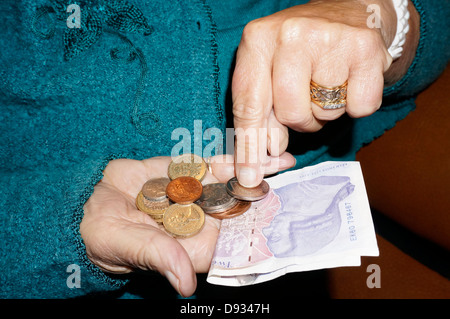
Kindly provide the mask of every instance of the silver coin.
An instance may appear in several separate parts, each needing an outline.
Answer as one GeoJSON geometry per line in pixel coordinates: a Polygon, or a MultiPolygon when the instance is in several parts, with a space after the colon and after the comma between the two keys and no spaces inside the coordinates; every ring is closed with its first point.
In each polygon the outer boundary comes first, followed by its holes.
{"type": "Polygon", "coordinates": [[[154,178],[149,180],[143,185],[142,190],[141,189],[143,195],[147,200],[152,201],[163,201],[167,198],[166,193],[166,188],[170,181],[170,179],[165,177],[160,177],[162,178],[154,178]]]}
{"type": "Polygon", "coordinates": [[[260,200],[266,197],[270,189],[270,187],[267,182],[263,180],[259,185],[253,188],[247,188],[240,185],[236,177],[232,177],[227,183],[227,192],[232,196],[238,199],[246,201],[255,201],[260,200]]]}
{"type": "Polygon", "coordinates": [[[196,203],[206,212],[210,214],[224,212],[233,207],[237,204],[238,200],[229,195],[226,189],[226,185],[223,183],[214,183],[212,184],[208,184],[203,187],[203,191],[201,197],[196,203]]]}

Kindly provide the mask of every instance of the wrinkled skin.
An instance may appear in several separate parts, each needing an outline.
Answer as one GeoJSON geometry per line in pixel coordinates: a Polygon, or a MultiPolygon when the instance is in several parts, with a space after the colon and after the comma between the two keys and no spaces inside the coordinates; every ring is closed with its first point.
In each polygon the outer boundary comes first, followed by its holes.
{"type": "MultiPolygon", "coordinates": [[[[414,57],[419,37],[419,15],[410,1],[410,31],[407,36],[402,57],[394,62],[387,50],[395,36],[396,28],[396,16],[391,2],[383,0],[338,0],[334,1],[312,0],[307,4],[293,7],[253,21],[245,27],[237,53],[232,85],[234,127],[242,132],[236,135],[236,166],[229,160],[224,164],[214,163],[203,184],[220,181],[225,182],[236,174],[243,186],[253,187],[259,184],[265,174],[292,167],[296,160],[286,152],[289,138],[288,128],[302,132],[314,132],[320,130],[326,122],[334,120],[346,113],[353,117],[367,116],[377,111],[381,104],[384,84],[393,84],[405,73],[414,57]],[[347,107],[335,110],[324,110],[312,103],[310,97],[309,86],[311,79],[323,86],[334,87],[348,81],[347,107]],[[367,5],[378,4],[381,10],[382,25],[380,29],[369,29],[367,25],[367,5]],[[250,129],[260,130],[265,128],[268,132],[249,139],[242,133],[250,129]],[[258,159],[254,161],[238,161],[239,157],[258,159]]],[[[95,188],[94,193],[85,205],[85,214],[79,229],[86,246],[86,252],[92,263],[107,272],[119,274],[127,273],[137,269],[158,271],[165,276],[176,290],[183,296],[190,296],[196,289],[196,272],[207,272],[217,239],[220,222],[208,216],[203,231],[192,238],[178,240],[171,237],[147,215],[137,210],[134,201],[143,184],[150,178],[166,176],[170,157],[160,157],[141,161],[122,159],[111,161],[104,171],[104,178],[95,188]]]]}
{"type": "MultiPolygon", "coordinates": [[[[189,296],[196,290],[196,274],[208,271],[219,232],[220,221],[207,215],[204,227],[196,236],[183,239],[175,239],[166,233],[163,226],[159,225],[150,217],[136,208],[134,200],[144,184],[148,179],[158,177],[167,177],[167,170],[171,157],[157,157],[140,161],[128,159],[119,159],[111,161],[104,170],[104,178],[94,187],[94,192],[84,207],[84,216],[79,228],[86,247],[87,256],[93,264],[108,273],[121,274],[128,273],[136,269],[157,271],[166,277],[175,289],[183,296],[189,296]]],[[[212,170],[215,174],[208,172],[202,182],[206,184],[217,182],[225,182],[234,175],[234,165],[231,157],[227,157],[229,163],[225,163],[224,157],[214,157],[212,161],[212,170]]],[[[296,160],[286,152],[282,157],[274,159],[266,165],[266,172],[271,173],[293,166],[296,160]]]]}

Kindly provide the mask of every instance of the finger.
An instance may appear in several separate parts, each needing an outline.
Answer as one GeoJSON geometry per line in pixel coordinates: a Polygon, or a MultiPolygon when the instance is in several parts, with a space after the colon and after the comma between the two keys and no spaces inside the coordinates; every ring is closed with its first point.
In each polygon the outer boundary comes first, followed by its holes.
{"type": "Polygon", "coordinates": [[[357,118],[371,115],[380,108],[382,101],[384,85],[384,73],[390,66],[392,59],[379,38],[376,34],[367,33],[362,37],[358,38],[357,46],[360,50],[355,50],[349,70],[348,88],[347,105],[346,110],[349,116],[357,118]]]}
{"type": "MultiPolygon", "coordinates": [[[[139,234],[136,226],[132,231],[137,233],[135,238],[137,239],[134,243],[130,243],[130,247],[134,247],[139,253],[137,260],[137,266],[142,269],[147,270],[156,270],[166,277],[170,283],[176,290],[181,295],[186,297],[192,295],[196,288],[196,276],[194,268],[187,252],[179,242],[161,231],[155,229],[151,229],[147,226],[142,228],[142,234],[139,234]]],[[[126,236],[130,236],[128,231],[126,236]]]]}
{"type": "Polygon", "coordinates": [[[235,176],[235,172],[234,157],[233,155],[216,155],[208,159],[209,173],[210,176],[219,182],[226,183],[230,179],[235,176]]]}
{"type": "MultiPolygon", "coordinates": [[[[85,227],[83,233],[83,239],[88,242],[90,247],[88,255],[94,256],[91,260],[104,271],[114,273],[125,273],[134,269],[149,270],[156,271],[165,276],[173,287],[183,296],[189,296],[195,291],[196,285],[196,277],[194,269],[188,254],[178,241],[171,237],[161,230],[150,225],[142,223],[128,222],[121,220],[118,225],[117,220],[112,220],[114,224],[107,221],[103,223],[102,227],[97,227],[92,231],[85,227]]],[[[139,214],[138,210],[134,213],[139,214]]]]}
{"type": "MultiPolygon", "coordinates": [[[[319,85],[325,88],[335,88],[341,86],[348,80],[349,68],[347,60],[332,52],[323,52],[323,59],[315,60],[312,76],[312,80],[319,85]]],[[[311,101],[311,109],[315,118],[324,121],[331,121],[336,119],[343,115],[346,111],[345,107],[334,109],[324,109],[311,101]]]]}
{"type": "Polygon", "coordinates": [[[280,36],[280,43],[274,55],[273,68],[273,83],[274,105],[274,112],[277,119],[280,123],[292,129],[302,132],[312,132],[320,130],[325,123],[316,119],[311,111],[309,86],[311,78],[311,60],[310,53],[304,49],[306,39],[303,39],[303,23],[297,19],[285,24],[283,31],[280,36]]]}
{"type": "Polygon", "coordinates": [[[85,214],[80,225],[80,232],[86,247],[86,252],[90,260],[104,271],[118,274],[127,273],[135,269],[150,270],[157,271],[166,276],[175,288],[182,294],[188,294],[195,289],[196,280],[193,266],[187,253],[177,240],[167,235],[164,231],[160,229],[151,217],[137,210],[133,200],[129,200],[125,197],[114,187],[107,184],[97,184],[94,189],[94,193],[84,206],[85,214]]]}
{"type": "Polygon", "coordinates": [[[267,175],[275,174],[276,173],[294,167],[296,163],[296,160],[294,156],[287,152],[284,152],[281,156],[277,157],[269,157],[270,160],[263,166],[264,168],[264,174],[267,175]]]}
{"type": "Polygon", "coordinates": [[[377,111],[381,107],[384,84],[384,77],[381,68],[374,68],[371,70],[365,66],[358,66],[353,68],[348,83],[348,91],[346,112],[352,117],[357,118],[368,116],[377,111]]]}
{"type": "Polygon", "coordinates": [[[287,148],[289,140],[289,135],[288,128],[284,125],[279,122],[272,110],[269,116],[268,123],[268,140],[267,145],[268,151],[271,156],[279,156],[285,152],[287,148]]]}
{"type": "MultiPolygon", "coordinates": [[[[164,275],[181,296],[189,296],[193,294],[196,288],[196,276],[194,268],[188,254],[179,242],[160,231],[147,226],[142,228],[142,234],[137,234],[135,238],[137,239],[134,243],[130,243],[130,247],[134,247],[139,253],[137,260],[137,266],[142,269],[147,270],[155,270],[164,275]],[[139,246],[138,240],[141,244],[139,246]]],[[[138,232],[135,226],[132,232],[138,232]]],[[[130,236],[128,231],[126,236],[130,236]]]]}
{"type": "MultiPolygon", "coordinates": [[[[338,24],[326,24],[315,24],[310,27],[321,36],[310,37],[309,46],[311,53],[311,80],[315,82],[319,85],[326,88],[333,88],[344,84],[348,78],[348,63],[347,55],[348,48],[343,45],[343,39],[345,39],[346,29],[338,24]]],[[[310,106],[314,117],[319,120],[327,122],[338,118],[345,113],[345,108],[326,110],[311,101],[310,106]]]]}
{"type": "Polygon", "coordinates": [[[262,164],[266,161],[267,151],[267,121],[272,107],[271,64],[271,48],[266,46],[262,33],[257,23],[250,23],[245,29],[237,53],[235,70],[233,76],[232,85],[233,107],[234,123],[236,139],[235,146],[235,165],[236,175],[242,186],[251,187],[257,186],[263,178],[262,164]]]}
{"type": "MultiPolygon", "coordinates": [[[[229,179],[235,176],[234,165],[234,159],[232,155],[218,155],[210,158],[208,161],[210,168],[210,172],[209,174],[214,176],[207,180],[208,184],[211,180],[216,180],[222,183],[226,183],[229,179]]],[[[280,156],[272,156],[268,157],[269,160],[262,166],[263,172],[263,176],[273,174],[293,167],[296,163],[295,157],[289,153],[285,152],[280,156]]]]}

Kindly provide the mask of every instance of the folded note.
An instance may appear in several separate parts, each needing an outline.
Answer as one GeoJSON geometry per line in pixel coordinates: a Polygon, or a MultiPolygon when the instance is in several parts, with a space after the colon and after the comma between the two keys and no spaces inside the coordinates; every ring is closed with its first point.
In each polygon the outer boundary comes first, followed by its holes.
{"type": "Polygon", "coordinates": [[[325,162],[314,166],[288,172],[266,179],[271,188],[268,196],[261,200],[253,203],[249,210],[244,214],[235,218],[223,220],[207,279],[209,283],[231,286],[242,286],[271,280],[287,273],[345,266],[360,266],[360,256],[379,256],[374,228],[362,173],[359,162],[325,162]]]}

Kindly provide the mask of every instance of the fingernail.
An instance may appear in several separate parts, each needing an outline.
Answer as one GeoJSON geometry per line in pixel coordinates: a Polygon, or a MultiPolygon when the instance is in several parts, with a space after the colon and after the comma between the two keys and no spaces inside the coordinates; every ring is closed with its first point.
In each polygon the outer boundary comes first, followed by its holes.
{"type": "Polygon", "coordinates": [[[253,168],[247,167],[243,167],[239,169],[237,176],[239,182],[242,186],[247,187],[256,187],[257,185],[257,180],[256,182],[257,175],[257,171],[253,168]]]}
{"type": "Polygon", "coordinates": [[[167,270],[164,274],[165,276],[173,287],[177,290],[177,292],[181,295],[180,289],[179,286],[179,280],[172,272],[168,271],[167,270]]]}

